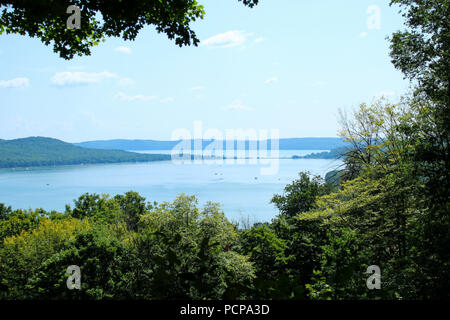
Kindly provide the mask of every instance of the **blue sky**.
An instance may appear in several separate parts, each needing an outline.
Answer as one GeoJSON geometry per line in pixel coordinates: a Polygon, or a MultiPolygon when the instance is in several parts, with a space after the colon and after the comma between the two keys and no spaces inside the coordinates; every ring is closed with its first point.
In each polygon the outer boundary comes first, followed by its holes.
{"type": "Polygon", "coordinates": [[[200,46],[180,48],[162,34],[157,34],[152,27],[146,27],[132,43],[112,38],[94,48],[91,56],[64,60],[36,39],[11,35],[0,35],[0,139],[10,139],[31,136],[48,136],[71,142],[101,139],[170,139],[173,131],[182,127],[192,131],[194,121],[202,121],[204,129],[279,129],[280,137],[330,137],[338,135],[338,109],[351,109],[365,101],[369,102],[383,94],[394,100],[407,91],[408,84],[390,62],[387,36],[403,27],[397,8],[388,7],[388,1],[367,0],[262,0],[259,6],[251,10],[235,0],[201,0],[205,7],[206,18],[192,25],[202,42],[200,46]],[[377,7],[380,11],[380,20],[376,20],[377,7]]]}

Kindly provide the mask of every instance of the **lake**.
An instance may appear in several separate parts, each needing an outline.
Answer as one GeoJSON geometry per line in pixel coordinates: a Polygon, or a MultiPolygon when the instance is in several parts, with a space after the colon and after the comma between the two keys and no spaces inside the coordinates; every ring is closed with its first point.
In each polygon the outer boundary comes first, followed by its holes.
{"type": "MultiPolygon", "coordinates": [[[[294,155],[302,155],[322,151],[296,150],[280,150],[279,171],[274,175],[261,175],[261,168],[269,165],[233,164],[175,164],[171,161],[157,162],[96,165],[84,165],[19,169],[0,169],[0,202],[16,208],[42,208],[46,210],[54,210],[63,211],[66,204],[73,204],[73,200],[85,193],[105,193],[114,195],[132,190],[138,192],[149,201],[171,201],[180,193],[197,196],[200,206],[207,201],[220,202],[227,217],[234,221],[249,220],[253,222],[269,221],[279,212],[270,202],[273,195],[282,192],[284,187],[298,177],[299,171],[307,171],[322,176],[341,165],[341,161],[335,160],[289,159],[294,155]]],[[[141,151],[148,153],[169,153],[166,151],[141,151]]]]}

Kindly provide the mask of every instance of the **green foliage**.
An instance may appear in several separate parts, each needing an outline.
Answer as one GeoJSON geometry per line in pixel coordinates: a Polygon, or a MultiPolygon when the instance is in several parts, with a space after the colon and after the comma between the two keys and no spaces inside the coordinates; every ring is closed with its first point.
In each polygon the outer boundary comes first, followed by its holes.
{"type": "Polygon", "coordinates": [[[245,298],[246,287],[250,285],[254,273],[252,266],[245,257],[229,251],[238,238],[234,225],[227,221],[217,204],[208,203],[201,212],[196,206],[197,200],[193,197],[181,195],[171,203],[164,203],[157,206],[147,214],[141,217],[138,235],[135,240],[136,262],[139,266],[140,273],[133,276],[136,282],[135,286],[138,288],[136,292],[139,297],[150,299],[196,299],[245,298]]]}
{"type": "Polygon", "coordinates": [[[181,195],[171,202],[149,204],[138,193],[130,192],[110,198],[106,195],[85,194],[75,201],[74,210],[67,206],[66,214],[46,213],[38,210],[29,212],[15,211],[2,205],[3,218],[1,222],[3,242],[0,248],[0,298],[5,299],[226,299],[244,299],[249,296],[255,276],[255,270],[250,258],[232,249],[238,241],[238,233],[235,227],[227,220],[217,204],[208,203],[200,211],[196,197],[181,195]],[[67,290],[66,283],[68,276],[66,269],[73,264],[81,268],[82,290],[67,290]]]}
{"type": "Polygon", "coordinates": [[[321,272],[315,270],[313,273],[313,277],[311,278],[312,284],[306,284],[305,286],[308,292],[308,298],[311,300],[332,300],[333,296],[333,288],[328,284],[325,276],[323,276],[321,272]]]}
{"type": "Polygon", "coordinates": [[[325,184],[320,176],[313,177],[312,180],[307,172],[302,172],[300,175],[300,179],[296,180],[291,184],[285,187],[284,191],[284,195],[276,195],[272,198],[271,202],[277,206],[281,213],[288,217],[292,217],[300,213],[309,211],[314,206],[316,198],[321,195],[329,192],[331,185],[325,184]]]}
{"type": "Polygon", "coordinates": [[[295,155],[291,158],[296,159],[338,159],[342,158],[345,152],[346,148],[345,147],[342,147],[338,148],[333,148],[332,150],[323,152],[316,153],[312,153],[304,156],[297,156],[295,155]]]}
{"type": "Polygon", "coordinates": [[[117,195],[113,198],[119,205],[121,213],[125,222],[126,222],[128,229],[135,231],[137,231],[137,228],[140,217],[148,212],[148,210],[152,210],[153,206],[150,204],[146,204],[145,198],[140,196],[137,192],[130,191],[124,194],[126,195],[117,195]]]}
{"type": "Polygon", "coordinates": [[[242,253],[249,256],[250,260],[254,264],[256,272],[256,278],[254,282],[254,287],[251,294],[251,298],[256,299],[288,299],[291,295],[288,275],[285,271],[290,257],[287,257],[285,252],[287,248],[286,241],[278,238],[274,231],[265,225],[253,227],[249,230],[242,231],[240,238],[240,245],[242,253]]]}
{"type": "Polygon", "coordinates": [[[320,267],[320,260],[322,249],[322,245],[327,241],[327,227],[322,225],[316,221],[304,221],[296,219],[296,217],[288,217],[281,213],[272,223],[272,227],[278,237],[284,241],[286,245],[285,256],[289,257],[284,273],[288,275],[290,280],[289,285],[291,292],[290,298],[297,299],[307,299],[306,285],[310,282],[314,270],[320,267]]]}
{"type": "MultiPolygon", "coordinates": [[[[53,50],[65,59],[71,59],[76,55],[90,55],[92,46],[96,45],[107,37],[120,37],[125,40],[134,40],[141,29],[148,25],[153,25],[157,32],[166,34],[169,39],[174,39],[177,46],[193,45],[198,46],[199,40],[194,31],[190,28],[190,24],[198,19],[203,19],[205,14],[204,7],[195,0],[167,0],[157,1],[139,0],[125,1],[119,0],[97,1],[88,0],[54,1],[39,0],[17,1],[2,0],[0,4],[1,13],[0,18],[0,34],[4,32],[15,34],[26,35],[40,39],[46,45],[53,44],[53,50]],[[69,17],[65,12],[70,5],[77,5],[81,10],[81,29],[67,29],[66,22],[69,17]]],[[[252,7],[257,4],[259,0],[240,0],[247,6],[252,7]]]]}
{"type": "Polygon", "coordinates": [[[448,194],[450,187],[448,172],[450,165],[449,151],[450,97],[450,45],[450,4],[448,0],[419,1],[415,0],[393,0],[392,3],[400,5],[408,27],[406,31],[395,33],[391,39],[391,57],[395,67],[402,71],[405,76],[413,81],[416,89],[413,97],[406,102],[412,107],[409,116],[399,130],[409,135],[410,150],[408,157],[408,163],[414,175],[425,185],[417,195],[417,210],[423,212],[418,218],[415,235],[417,240],[415,244],[417,265],[416,272],[425,276],[416,276],[417,287],[421,288],[418,294],[425,297],[448,297],[450,284],[449,268],[450,250],[445,244],[449,242],[450,217],[448,194]]]}
{"type": "Polygon", "coordinates": [[[141,154],[117,150],[101,150],[78,147],[62,141],[49,138],[35,137],[30,138],[11,140],[0,140],[0,168],[28,167],[39,166],[71,165],[80,164],[112,163],[129,162],[142,162],[168,160],[172,159],[170,155],[146,154],[141,154]]]}
{"type": "Polygon", "coordinates": [[[64,248],[45,260],[28,280],[27,289],[32,298],[45,299],[120,299],[127,298],[131,295],[126,289],[126,273],[128,265],[127,258],[127,243],[116,236],[105,226],[97,226],[97,227],[80,233],[64,248]],[[68,290],[66,284],[68,276],[66,270],[69,265],[75,265],[80,266],[82,290],[68,290]]]}
{"type": "Polygon", "coordinates": [[[276,204],[280,211],[280,215],[274,219],[271,224],[257,225],[250,229],[241,232],[240,237],[241,252],[249,256],[255,266],[257,279],[255,279],[251,297],[255,299],[307,299],[307,287],[315,269],[320,267],[322,247],[327,238],[326,232],[327,228],[322,226],[319,222],[311,221],[302,221],[295,218],[315,208],[317,198],[334,190],[332,186],[324,183],[320,177],[312,177],[307,173],[300,173],[300,179],[287,186],[283,196],[276,195],[272,201],[276,204]]]}
{"type": "MultiPolygon", "coordinates": [[[[445,244],[449,240],[448,189],[448,172],[443,161],[436,161],[439,155],[445,155],[445,145],[431,145],[426,137],[434,133],[431,122],[433,118],[423,119],[419,111],[412,99],[399,106],[393,106],[381,101],[371,106],[363,105],[355,114],[355,122],[344,122],[343,134],[354,147],[346,158],[347,170],[358,176],[352,180],[348,177],[339,190],[319,198],[312,210],[297,217],[298,221],[319,223],[329,230],[328,240],[322,248],[320,275],[325,278],[334,299],[374,298],[385,299],[413,299],[448,298],[450,280],[447,272],[450,259],[449,250],[445,244]],[[365,292],[362,280],[364,268],[372,264],[382,267],[383,288],[374,292],[365,292]],[[425,161],[420,154],[424,147],[433,152],[425,161]],[[428,122],[430,126],[428,131],[419,130],[428,122]]],[[[322,277],[317,284],[321,288],[322,277]]]]}
{"type": "Polygon", "coordinates": [[[342,177],[344,173],[344,170],[333,170],[331,171],[326,173],[325,178],[325,182],[331,185],[335,188],[339,188],[341,185],[342,181],[342,177]]]}
{"type": "Polygon", "coordinates": [[[107,223],[111,223],[121,221],[121,213],[119,203],[113,199],[110,199],[108,195],[105,194],[101,196],[96,194],[90,194],[86,193],[73,202],[75,206],[73,210],[71,210],[70,206],[66,206],[66,213],[70,213],[71,216],[78,219],[85,219],[87,218],[96,221],[103,221],[107,223]]]}
{"type": "Polygon", "coordinates": [[[450,68],[450,2],[446,0],[391,0],[391,4],[399,5],[407,26],[407,30],[395,32],[391,38],[391,54],[392,62],[397,69],[401,70],[407,79],[417,81],[419,91],[423,92],[433,101],[439,105],[437,112],[446,119],[447,127],[449,122],[449,115],[444,112],[448,110],[450,94],[449,72],[450,68]]]}
{"type": "Polygon", "coordinates": [[[45,212],[42,210],[28,211],[18,210],[12,211],[10,207],[1,207],[3,205],[0,205],[0,211],[5,208],[7,209],[3,211],[2,216],[3,217],[0,221],[0,238],[1,244],[5,238],[19,234],[23,231],[27,231],[36,228],[39,224],[40,220],[45,216],[45,212]]]}
{"type": "Polygon", "coordinates": [[[67,218],[67,216],[63,214],[54,211],[48,212],[42,209],[31,210],[24,210],[20,209],[12,211],[11,207],[7,207],[3,204],[0,204],[0,248],[5,238],[19,234],[23,231],[27,231],[35,229],[44,218],[48,218],[51,220],[62,220],[67,218]]]}
{"type": "Polygon", "coordinates": [[[8,219],[8,213],[9,215],[12,211],[11,207],[9,205],[8,208],[5,204],[1,203],[0,204],[0,221],[3,221],[8,219]]]}
{"type": "Polygon", "coordinates": [[[0,297],[11,299],[19,299],[30,298],[30,293],[26,286],[28,282],[36,272],[40,265],[53,255],[63,249],[66,243],[75,237],[76,233],[89,228],[89,223],[73,219],[57,220],[53,221],[49,219],[44,218],[35,229],[28,231],[23,231],[19,234],[8,237],[3,240],[3,245],[0,249],[0,264],[2,267],[0,270],[0,297]]]}

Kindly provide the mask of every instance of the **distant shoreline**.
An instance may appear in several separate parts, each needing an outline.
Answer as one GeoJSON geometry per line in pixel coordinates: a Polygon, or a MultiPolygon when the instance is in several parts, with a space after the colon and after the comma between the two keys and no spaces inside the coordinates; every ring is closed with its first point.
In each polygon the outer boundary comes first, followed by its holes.
{"type": "MultiPolygon", "coordinates": [[[[26,171],[30,169],[49,168],[78,167],[76,166],[82,167],[102,165],[127,164],[139,164],[158,163],[172,161],[171,159],[167,159],[163,160],[131,161],[109,162],[85,163],[61,164],[55,164],[32,166],[3,167],[0,167],[0,172],[3,170],[11,170],[26,171]]],[[[278,158],[266,157],[265,158],[257,157],[256,159],[263,159],[296,160],[338,160],[338,158],[318,157],[313,157],[314,154],[309,154],[305,156],[279,157],[278,158]]],[[[236,157],[232,159],[244,160],[255,159],[249,157],[241,158],[236,157]]],[[[224,161],[225,160],[230,158],[223,157],[224,161]]],[[[206,157],[202,159],[207,159],[206,157]]]]}
{"type": "MultiPolygon", "coordinates": [[[[95,149],[120,150],[136,151],[145,150],[172,150],[182,141],[140,140],[114,139],[116,140],[103,140],[89,141],[74,143],[76,146],[95,149]]],[[[331,150],[345,146],[345,142],[340,138],[335,137],[327,138],[318,138],[283,138],[278,140],[278,150],[331,150]]],[[[203,149],[212,142],[218,143],[222,143],[225,151],[228,142],[232,142],[234,147],[244,143],[246,149],[249,149],[249,143],[258,143],[258,141],[249,140],[237,140],[229,141],[223,140],[219,141],[209,140],[187,140],[193,146],[200,142],[203,149]]],[[[271,149],[271,140],[266,140],[267,148],[271,149]]]]}
{"type": "MultiPolygon", "coordinates": [[[[127,163],[143,163],[172,160],[172,154],[140,153],[134,151],[172,151],[179,142],[172,141],[172,148],[162,148],[161,141],[141,141],[138,150],[133,149],[131,144],[137,141],[126,141],[126,146],[128,151],[115,149],[111,144],[111,149],[104,149],[99,146],[95,148],[89,148],[85,146],[79,146],[56,139],[40,137],[32,137],[23,139],[7,140],[0,140],[0,169],[11,169],[43,167],[52,167],[72,165],[106,164],[127,163]],[[142,149],[142,144],[151,143],[154,148],[142,149]],[[155,150],[156,145],[161,149],[155,150]]],[[[310,151],[319,150],[332,150],[304,155],[282,156],[272,157],[270,143],[264,144],[264,148],[269,151],[266,157],[239,156],[231,157],[224,156],[223,159],[329,159],[337,158],[336,148],[328,148],[332,145],[340,144],[339,139],[329,138],[306,138],[302,139],[285,139],[284,149],[279,147],[279,151],[293,150],[297,151],[306,150],[310,151]],[[322,141],[319,145],[314,148],[309,144],[313,139],[315,143],[322,141]]],[[[235,151],[252,149],[249,141],[242,141],[234,146],[235,151]]],[[[203,151],[212,141],[202,140],[201,145],[203,151]]],[[[192,160],[196,160],[195,150],[183,156],[190,156],[192,160]]],[[[202,160],[211,159],[216,159],[220,157],[202,156],[202,160]]],[[[227,142],[223,141],[225,147],[227,142]]]]}
{"type": "Polygon", "coordinates": [[[95,166],[108,165],[131,164],[139,164],[158,163],[171,161],[171,158],[166,160],[160,160],[138,161],[115,162],[109,162],[87,163],[64,164],[50,165],[31,166],[25,167],[26,166],[13,167],[0,167],[0,172],[3,170],[26,171],[34,169],[54,168],[75,167],[82,167],[95,166]]]}

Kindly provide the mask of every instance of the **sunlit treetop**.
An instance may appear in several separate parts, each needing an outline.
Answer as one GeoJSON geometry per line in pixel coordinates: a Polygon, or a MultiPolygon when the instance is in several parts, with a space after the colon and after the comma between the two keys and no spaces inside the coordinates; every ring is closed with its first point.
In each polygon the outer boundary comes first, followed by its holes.
{"type": "MultiPolygon", "coordinates": [[[[205,14],[204,7],[195,0],[0,0],[0,33],[25,35],[38,38],[47,45],[53,44],[53,50],[65,59],[71,59],[76,55],[90,55],[92,46],[96,45],[107,37],[120,37],[126,40],[134,40],[141,29],[147,25],[153,25],[159,33],[164,33],[179,46],[198,45],[199,41],[195,33],[190,27],[190,23],[203,18],[205,14]],[[76,5],[81,11],[81,24],[79,29],[69,29],[66,22],[70,16],[67,12],[67,8],[71,5],[76,5]]],[[[236,0],[251,8],[258,4],[259,0],[236,0]]]]}

